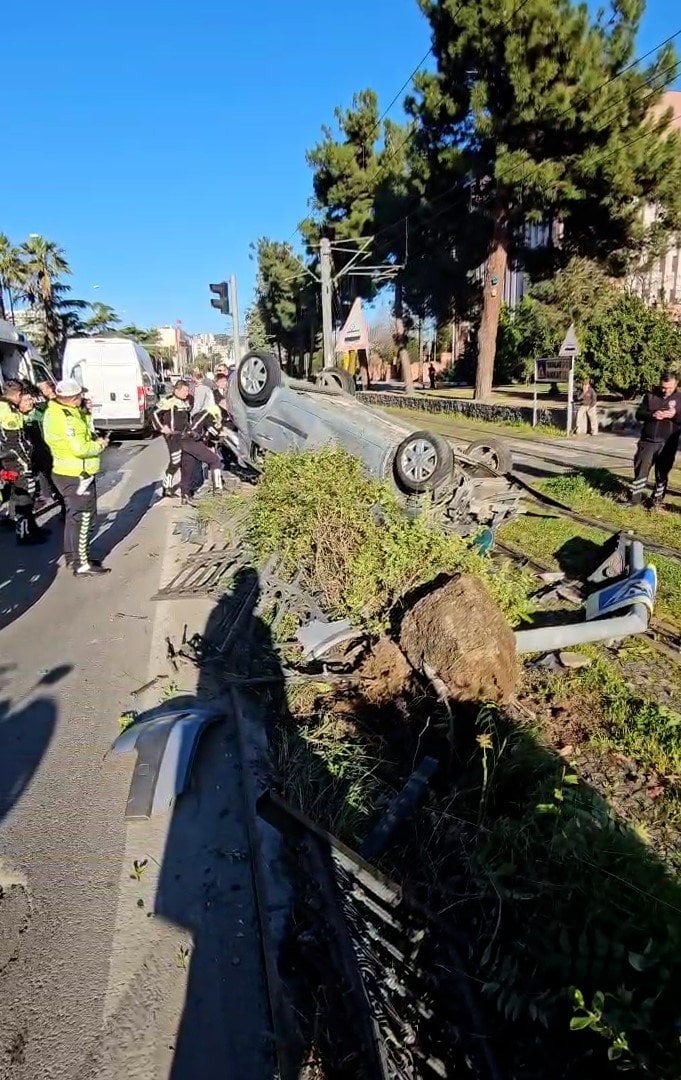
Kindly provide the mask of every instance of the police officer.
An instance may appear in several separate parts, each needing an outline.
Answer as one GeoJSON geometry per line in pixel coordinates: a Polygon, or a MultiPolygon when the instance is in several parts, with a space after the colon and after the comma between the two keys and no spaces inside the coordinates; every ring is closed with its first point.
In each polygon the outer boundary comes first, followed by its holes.
{"type": "Polygon", "coordinates": [[[96,475],[99,471],[101,455],[108,443],[108,439],[96,437],[82,408],[82,388],[75,380],[65,379],[55,386],[55,398],[48,403],[43,426],[44,436],[53,456],[53,481],[65,502],[66,516],[64,532],[64,554],[67,565],[71,567],[75,576],[90,576],[108,573],[107,569],[91,558],[89,549],[91,528],[96,512],[96,475]]]}
{"type": "Polygon", "coordinates": [[[152,424],[164,435],[169,455],[169,464],[163,480],[163,497],[176,497],[179,493],[180,472],[182,452],[181,443],[183,434],[190,422],[190,391],[188,383],[182,379],[175,383],[172,394],[164,398],[159,402],[152,415],[152,424]]]}
{"type": "Polygon", "coordinates": [[[36,484],[31,467],[32,449],[26,433],[26,418],[34,408],[34,398],[18,380],[8,380],[5,384],[3,396],[0,400],[0,454],[4,476],[10,478],[10,504],[14,516],[16,540],[20,546],[44,543],[50,530],[39,527],[34,516],[36,484]]]}
{"type": "Polygon", "coordinates": [[[662,373],[659,386],[645,395],[636,413],[636,418],[642,422],[641,436],[637,446],[634,462],[634,478],[630,498],[630,506],[641,505],[650,471],[654,465],[655,479],[651,509],[661,509],[667,489],[668,479],[678,449],[681,430],[681,393],[678,388],[678,377],[673,371],[662,373]]]}

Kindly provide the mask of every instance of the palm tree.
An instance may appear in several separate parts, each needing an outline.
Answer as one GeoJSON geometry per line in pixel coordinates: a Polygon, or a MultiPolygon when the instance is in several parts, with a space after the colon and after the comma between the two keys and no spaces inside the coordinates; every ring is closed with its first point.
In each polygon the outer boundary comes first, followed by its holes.
{"type": "Polygon", "coordinates": [[[91,305],[92,315],[84,322],[85,332],[94,335],[103,334],[112,332],[121,321],[119,317],[111,306],[107,304],[96,302],[91,305]]]}
{"type": "Polygon", "coordinates": [[[57,244],[37,235],[33,235],[22,244],[19,251],[22,266],[20,290],[30,306],[37,309],[41,315],[44,331],[44,348],[47,359],[53,366],[57,364],[63,339],[63,330],[60,312],[57,303],[69,287],[59,283],[58,276],[71,273],[63,251],[57,244]]]}
{"type": "Polygon", "coordinates": [[[5,319],[6,315],[5,299],[4,294],[6,290],[9,303],[9,308],[12,320],[14,320],[13,290],[17,290],[21,282],[22,266],[19,250],[13,245],[5,234],[0,233],[0,318],[5,319]]]}
{"type": "Polygon", "coordinates": [[[148,350],[153,351],[160,346],[160,337],[158,329],[154,328],[144,329],[134,324],[128,324],[120,329],[120,334],[132,338],[148,350]]]}

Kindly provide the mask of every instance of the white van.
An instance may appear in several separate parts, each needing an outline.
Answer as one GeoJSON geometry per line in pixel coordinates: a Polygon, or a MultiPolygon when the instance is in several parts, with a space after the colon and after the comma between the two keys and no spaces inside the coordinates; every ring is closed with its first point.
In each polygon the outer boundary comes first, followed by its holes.
{"type": "Polygon", "coordinates": [[[100,337],[74,338],[67,340],[62,367],[62,378],[74,379],[87,389],[92,405],[93,420],[99,429],[144,432],[149,431],[151,414],[156,401],[156,374],[150,357],[143,347],[130,338],[105,336],[100,337]]]}
{"type": "Polygon", "coordinates": [[[33,383],[37,383],[46,380],[54,383],[54,379],[47,366],[37,351],[21,332],[10,323],[0,319],[0,388],[4,386],[4,382],[9,379],[27,380],[33,383]]]}

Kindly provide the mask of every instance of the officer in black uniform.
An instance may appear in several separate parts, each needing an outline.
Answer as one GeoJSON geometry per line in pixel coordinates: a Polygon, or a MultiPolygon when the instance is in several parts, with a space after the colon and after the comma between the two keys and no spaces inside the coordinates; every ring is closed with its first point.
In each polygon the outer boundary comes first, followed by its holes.
{"type": "Polygon", "coordinates": [[[650,470],[654,465],[655,477],[651,509],[658,509],[662,507],[667,488],[669,474],[673,466],[678,447],[681,428],[681,393],[678,388],[678,377],[673,371],[666,371],[661,377],[660,386],[645,395],[635,417],[643,424],[634,460],[634,478],[630,498],[630,506],[640,505],[647,485],[650,470]]]}
{"type": "Polygon", "coordinates": [[[181,444],[183,434],[190,424],[191,405],[189,384],[182,379],[174,384],[173,394],[161,399],[152,415],[153,425],[164,435],[169,455],[169,463],[163,482],[163,497],[176,497],[179,493],[179,486],[182,451],[181,444]]]}
{"type": "Polygon", "coordinates": [[[16,542],[21,546],[44,543],[50,530],[38,526],[34,513],[36,482],[31,468],[32,448],[26,432],[26,417],[32,412],[35,402],[33,395],[17,380],[8,380],[5,384],[3,396],[0,400],[0,459],[4,479],[9,478],[9,496],[14,514],[16,542]]]}

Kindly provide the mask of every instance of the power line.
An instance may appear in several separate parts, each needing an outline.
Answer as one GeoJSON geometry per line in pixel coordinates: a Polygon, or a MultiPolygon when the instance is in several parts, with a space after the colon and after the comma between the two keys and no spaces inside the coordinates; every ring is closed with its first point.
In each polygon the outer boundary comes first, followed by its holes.
{"type": "MultiPolygon", "coordinates": [[[[572,111],[576,104],[580,104],[623,75],[637,64],[672,41],[681,34],[681,28],[672,35],[640,57],[636,59],[622,71],[601,83],[586,95],[578,99],[553,119],[558,119],[572,111]]],[[[409,220],[413,210],[384,226],[374,234],[374,239],[392,229],[397,225],[409,220]]],[[[681,61],[676,61],[672,66],[659,72],[654,73],[643,84],[648,85],[650,79],[655,79],[681,65],[681,61]]],[[[434,205],[451,194],[454,188],[450,187],[436,196],[430,201],[430,206],[434,205]]],[[[525,165],[524,170],[541,168],[542,162],[533,162],[529,165],[525,165]]],[[[606,106],[606,111],[619,101],[623,100],[627,97],[626,93],[606,106]]],[[[664,87],[653,87],[645,99],[651,97],[664,87]]],[[[517,178],[521,186],[525,178],[525,174],[517,178]]],[[[608,127],[607,123],[595,130],[599,131],[604,130],[608,127]]]]}

